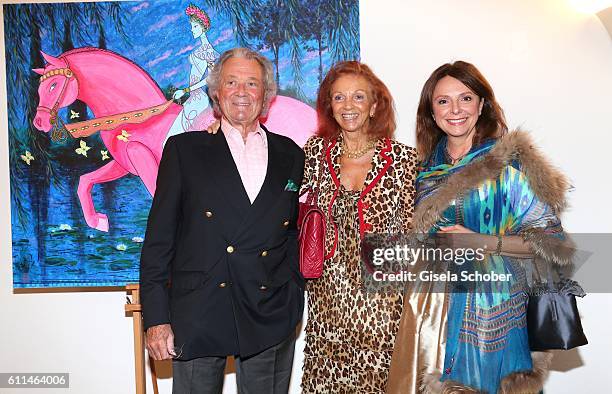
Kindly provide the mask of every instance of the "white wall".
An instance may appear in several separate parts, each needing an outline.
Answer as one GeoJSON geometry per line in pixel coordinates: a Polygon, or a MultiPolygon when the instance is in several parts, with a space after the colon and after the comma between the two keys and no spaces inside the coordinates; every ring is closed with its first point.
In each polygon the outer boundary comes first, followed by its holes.
{"type": "MultiPolygon", "coordinates": [[[[611,191],[607,169],[612,131],[610,117],[612,82],[612,41],[596,16],[576,12],[566,0],[518,0],[502,2],[486,0],[438,1],[361,0],[361,35],[362,57],[388,85],[395,97],[399,120],[398,140],[414,145],[414,118],[421,86],[434,68],[447,61],[462,59],[475,63],[491,83],[512,127],[522,126],[533,131],[535,138],[557,165],[570,176],[576,189],[570,196],[572,207],[563,219],[565,227],[572,232],[612,232],[612,215],[606,203],[611,191]]],[[[72,393],[133,393],[133,366],[131,322],[123,313],[124,293],[12,294],[9,192],[5,103],[2,103],[0,122],[0,171],[0,302],[4,317],[0,326],[0,372],[70,372],[72,393]]],[[[606,312],[612,304],[612,295],[590,294],[580,304],[583,320],[591,344],[575,352],[557,355],[554,367],[567,372],[553,372],[546,388],[547,393],[565,393],[603,390],[612,343],[608,328],[612,320],[606,312]]],[[[297,392],[301,366],[301,340],[296,355],[293,392],[297,392]]],[[[6,97],[5,69],[2,65],[0,73],[0,97],[6,97]]],[[[159,383],[161,393],[170,393],[170,378],[159,383]]],[[[0,390],[20,394],[28,390],[0,390]]],[[[235,392],[228,384],[225,393],[235,392]]]]}

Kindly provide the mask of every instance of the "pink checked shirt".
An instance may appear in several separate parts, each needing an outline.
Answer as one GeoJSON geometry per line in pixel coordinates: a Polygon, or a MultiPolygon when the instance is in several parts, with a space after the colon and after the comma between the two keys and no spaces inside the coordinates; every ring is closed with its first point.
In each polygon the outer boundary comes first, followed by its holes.
{"type": "Polygon", "coordinates": [[[222,119],[221,124],[221,128],[226,140],[242,181],[244,187],[252,204],[259,192],[266,176],[268,160],[268,154],[267,139],[265,131],[258,124],[255,131],[249,133],[245,143],[239,131],[231,126],[228,121],[222,119]]]}

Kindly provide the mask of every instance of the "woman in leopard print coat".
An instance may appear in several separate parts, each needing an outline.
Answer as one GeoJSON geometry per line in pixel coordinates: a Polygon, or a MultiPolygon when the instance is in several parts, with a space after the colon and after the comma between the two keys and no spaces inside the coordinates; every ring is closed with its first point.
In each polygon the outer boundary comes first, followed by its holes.
{"type": "Polygon", "coordinates": [[[326,214],[326,257],[322,276],[307,283],[308,315],[302,387],[304,393],[381,393],[385,391],[394,342],[402,311],[403,295],[401,290],[386,292],[367,291],[364,287],[360,259],[361,250],[360,242],[366,234],[386,234],[389,230],[407,232],[411,225],[417,157],[414,149],[391,139],[395,129],[395,123],[392,98],[387,88],[366,65],[353,61],[339,63],[330,70],[319,89],[317,104],[319,127],[317,135],[309,139],[304,148],[306,159],[302,191],[318,188],[317,204],[326,214]]]}

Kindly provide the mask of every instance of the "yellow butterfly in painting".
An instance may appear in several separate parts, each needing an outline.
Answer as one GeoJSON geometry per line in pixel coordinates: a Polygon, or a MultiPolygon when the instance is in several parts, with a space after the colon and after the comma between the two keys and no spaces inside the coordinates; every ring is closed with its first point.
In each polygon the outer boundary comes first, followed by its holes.
{"type": "Polygon", "coordinates": [[[102,156],[102,159],[103,161],[109,159],[108,151],[106,150],[101,150],[100,152],[102,156]]]}
{"type": "Polygon", "coordinates": [[[80,118],[78,117],[80,117],[80,113],[78,112],[76,112],[72,110],[70,110],[70,119],[80,118]]]}
{"type": "Polygon", "coordinates": [[[30,165],[30,162],[35,159],[34,158],[32,154],[28,151],[26,150],[24,155],[21,155],[21,159],[28,165],[30,165]]]}
{"type": "Polygon", "coordinates": [[[87,146],[86,142],[82,140],[80,140],[80,147],[76,149],[75,150],[76,153],[84,156],[87,157],[87,151],[92,148],[88,146],[87,146]]]}
{"type": "Polygon", "coordinates": [[[129,138],[131,135],[125,130],[121,130],[121,134],[116,137],[119,140],[124,142],[128,142],[129,138]]]}

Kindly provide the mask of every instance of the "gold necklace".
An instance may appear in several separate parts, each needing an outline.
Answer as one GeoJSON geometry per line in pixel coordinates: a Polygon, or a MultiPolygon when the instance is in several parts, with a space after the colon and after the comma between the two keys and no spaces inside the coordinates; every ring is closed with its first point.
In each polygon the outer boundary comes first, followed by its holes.
{"type": "Polygon", "coordinates": [[[346,148],[344,143],[342,143],[341,148],[341,154],[351,159],[355,159],[359,158],[363,156],[369,151],[376,146],[376,140],[372,140],[367,143],[365,147],[359,150],[351,151],[346,148]]]}

